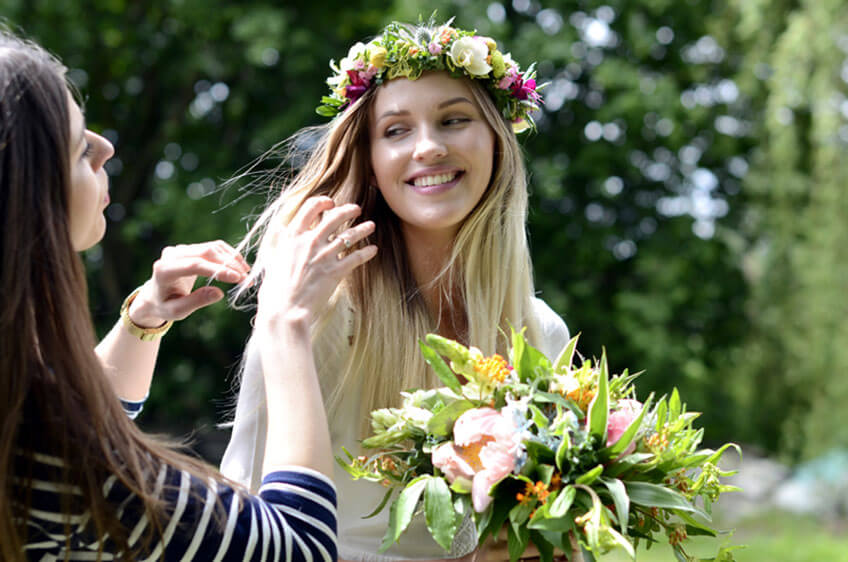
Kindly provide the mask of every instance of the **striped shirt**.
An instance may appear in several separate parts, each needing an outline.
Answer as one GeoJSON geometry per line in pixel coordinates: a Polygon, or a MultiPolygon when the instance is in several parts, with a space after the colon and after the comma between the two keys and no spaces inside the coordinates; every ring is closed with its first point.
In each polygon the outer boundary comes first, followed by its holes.
{"type": "MultiPolygon", "coordinates": [[[[322,474],[302,467],[290,467],[265,475],[258,495],[238,495],[231,487],[214,482],[205,483],[183,471],[165,465],[157,476],[156,491],[167,502],[170,518],[165,521],[162,537],[141,560],[232,561],[238,560],[332,562],[337,559],[336,540],[336,493],[333,483],[322,474]],[[222,525],[214,520],[213,512],[218,500],[226,513],[222,525]]],[[[124,559],[109,539],[92,535],[89,512],[83,507],[79,490],[57,482],[56,476],[63,465],[61,459],[37,453],[30,468],[33,475],[31,505],[25,551],[28,559],[40,562],[67,560],[96,560],[101,547],[103,561],[124,559]],[[63,490],[79,500],[69,517],[63,515],[60,506],[60,495],[63,490]]],[[[130,540],[131,546],[143,536],[149,522],[143,515],[143,503],[122,485],[115,476],[111,476],[103,485],[103,494],[117,509],[121,520],[131,531],[130,540]]]]}

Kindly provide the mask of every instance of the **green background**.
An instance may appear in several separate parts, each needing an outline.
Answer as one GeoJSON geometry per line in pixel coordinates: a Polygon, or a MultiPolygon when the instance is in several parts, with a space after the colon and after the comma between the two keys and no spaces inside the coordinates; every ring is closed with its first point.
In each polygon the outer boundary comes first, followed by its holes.
{"type": "MultiPolygon", "coordinates": [[[[531,184],[530,234],[538,290],[580,336],[581,353],[598,357],[605,345],[613,368],[646,371],[639,383],[641,396],[678,387],[691,410],[702,411],[708,445],[729,440],[793,463],[848,444],[848,425],[833,422],[848,400],[848,203],[843,195],[848,177],[848,9],[843,1],[736,0],[480,1],[223,2],[218,0],[86,0],[0,0],[0,16],[61,56],[84,95],[89,126],[112,140],[118,153],[108,167],[113,202],[107,211],[109,231],[103,243],[86,253],[93,313],[101,335],[114,323],[122,298],[150,275],[150,265],[165,245],[221,238],[236,244],[265,202],[266,193],[220,188],[223,181],[301,126],[322,122],[313,111],[325,89],[329,58],[343,58],[352,42],[368,38],[391,19],[416,20],[437,10],[441,19],[456,15],[456,24],[492,36],[523,65],[538,60],[539,81],[550,81],[537,133],[523,138],[531,184]]],[[[216,463],[227,435],[213,426],[224,417],[252,313],[217,304],[176,325],[164,341],[151,396],[141,422],[146,427],[179,435],[194,430],[197,450],[216,463]]]]}

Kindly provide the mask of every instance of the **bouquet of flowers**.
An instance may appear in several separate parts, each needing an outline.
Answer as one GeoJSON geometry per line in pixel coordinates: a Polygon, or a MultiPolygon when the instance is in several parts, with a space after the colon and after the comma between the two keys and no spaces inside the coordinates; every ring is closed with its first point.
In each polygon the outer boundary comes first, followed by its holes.
{"type": "MultiPolygon", "coordinates": [[[[447,551],[463,518],[473,517],[479,543],[506,528],[510,560],[516,562],[532,540],[544,562],[551,562],[556,548],[573,560],[591,559],[614,548],[623,548],[633,559],[640,540],[650,544],[666,539],[681,562],[696,560],[682,548],[689,535],[719,535],[710,525],[710,507],[720,494],[737,488],[720,483],[720,477],[732,475],[717,466],[724,451],[737,445],[729,443],[716,450],[698,448],[704,430],[692,427],[698,414],[687,411],[676,390],[669,396],[637,402],[633,382],[638,374],[609,375],[605,352],[600,361],[582,360],[580,367],[572,364],[578,338],[572,339],[554,362],[528,344],[521,333],[513,332],[509,360],[497,355],[485,356],[478,350],[430,333],[421,344],[422,353],[445,387],[403,392],[403,407],[374,410],[371,414],[373,434],[361,444],[375,454],[356,457],[346,450],[347,461],[339,460],[352,477],[381,482],[389,489],[375,514],[391,501],[389,524],[380,551],[397,541],[416,513],[423,512],[431,536],[447,551]]],[[[732,561],[732,547],[721,546],[714,560],[732,561]]]]}

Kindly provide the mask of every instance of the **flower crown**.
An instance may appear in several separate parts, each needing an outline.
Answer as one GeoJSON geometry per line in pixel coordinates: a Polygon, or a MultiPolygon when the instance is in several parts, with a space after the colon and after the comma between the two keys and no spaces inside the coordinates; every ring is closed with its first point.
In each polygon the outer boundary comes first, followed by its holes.
{"type": "Polygon", "coordinates": [[[430,29],[395,22],[388,25],[381,34],[367,44],[358,42],[351,47],[346,57],[337,64],[334,59],[329,63],[334,74],[327,79],[332,94],[322,97],[322,103],[315,111],[322,116],[332,117],[348,108],[371,87],[395,78],[418,79],[425,71],[446,70],[455,78],[464,76],[483,81],[503,116],[511,122],[516,133],[535,127],[530,111],[538,110],[542,100],[539,92],[545,85],[537,86],[535,79],[535,63],[522,73],[518,65],[508,53],[502,53],[493,39],[450,26],[451,20],[444,25],[430,29]]]}

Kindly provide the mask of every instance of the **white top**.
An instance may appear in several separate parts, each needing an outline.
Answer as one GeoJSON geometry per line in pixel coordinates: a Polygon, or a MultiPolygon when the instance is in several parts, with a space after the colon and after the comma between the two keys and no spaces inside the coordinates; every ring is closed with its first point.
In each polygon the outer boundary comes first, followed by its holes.
{"type": "MultiPolygon", "coordinates": [[[[457,558],[469,554],[476,547],[476,534],[472,520],[467,518],[458,531],[450,553],[446,553],[430,536],[423,517],[416,517],[397,542],[383,554],[376,554],[388,525],[389,510],[387,505],[376,517],[362,519],[376,508],[387,490],[381,485],[363,480],[353,481],[341,467],[337,465],[334,476],[338,497],[338,558],[363,562],[386,562],[399,559],[430,559],[457,558]]],[[[258,353],[252,353],[248,343],[247,357],[236,410],[232,435],[222,461],[221,470],[225,475],[255,490],[261,483],[261,472],[267,423],[264,386],[258,353]]],[[[329,414],[332,443],[335,454],[342,455],[342,446],[355,453],[358,449],[359,412],[361,389],[353,389],[338,410],[329,414]]],[[[541,339],[531,343],[553,361],[569,340],[569,331],[563,320],[542,299],[532,298],[533,314],[539,326],[541,339]]],[[[320,374],[337,372],[344,359],[342,345],[332,349],[315,349],[317,369],[320,374]]],[[[346,341],[345,326],[339,326],[339,339],[327,338],[336,341],[346,341]]]]}

